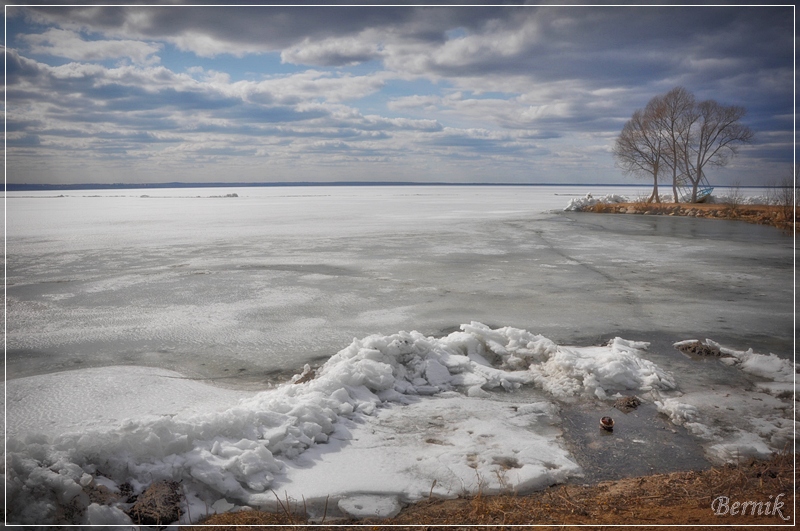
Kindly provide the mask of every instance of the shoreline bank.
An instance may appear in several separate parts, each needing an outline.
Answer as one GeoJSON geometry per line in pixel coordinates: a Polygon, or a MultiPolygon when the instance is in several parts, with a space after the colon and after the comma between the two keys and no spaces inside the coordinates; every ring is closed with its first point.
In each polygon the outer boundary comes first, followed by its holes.
{"type": "Polygon", "coordinates": [[[756,224],[772,226],[791,233],[798,228],[793,215],[793,206],[771,205],[737,205],[709,203],[657,203],[631,202],[609,203],[599,202],[577,209],[581,212],[624,214],[680,216],[739,221],[756,224]]]}
{"type": "MultiPolygon", "coordinates": [[[[407,506],[396,517],[385,519],[316,519],[312,522],[288,510],[276,513],[250,511],[213,515],[198,524],[203,525],[230,526],[218,529],[239,529],[262,525],[295,525],[323,529],[326,525],[370,525],[372,529],[394,526],[431,525],[555,525],[769,525],[792,525],[794,518],[794,455],[790,453],[777,453],[769,460],[750,460],[699,471],[679,472],[621,479],[590,485],[561,484],[523,496],[507,495],[467,497],[449,500],[433,498],[407,506]],[[750,502],[745,510],[741,509],[743,502],[750,502]]],[[[302,509],[302,502],[288,507],[302,509]]]]}

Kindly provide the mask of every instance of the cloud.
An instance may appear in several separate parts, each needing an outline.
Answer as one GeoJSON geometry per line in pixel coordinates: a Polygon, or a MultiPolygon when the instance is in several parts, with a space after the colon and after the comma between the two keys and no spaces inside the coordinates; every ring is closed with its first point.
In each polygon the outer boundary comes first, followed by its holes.
{"type": "MultiPolygon", "coordinates": [[[[95,157],[166,162],[173,154],[185,162],[205,152],[204,163],[222,159],[256,169],[265,156],[274,171],[283,163],[288,176],[299,163],[312,172],[313,165],[381,164],[381,175],[396,175],[411,167],[435,179],[439,164],[455,164],[464,175],[498,171],[522,180],[532,175],[580,174],[581,165],[606,178],[617,176],[608,150],[625,121],[651,98],[680,84],[704,98],[747,106],[749,124],[772,133],[791,132],[791,122],[780,117],[793,115],[793,27],[788,8],[551,6],[446,7],[194,7],[164,6],[66,6],[9,8],[9,47],[7,61],[8,118],[14,129],[11,155],[59,150],[95,157]]],[[[746,157],[777,160],[786,143],[774,141],[747,151],[746,157]]]]}
{"type": "Polygon", "coordinates": [[[355,109],[339,104],[338,100],[372,92],[383,81],[366,76],[334,75],[313,71],[254,83],[232,82],[226,77],[201,69],[178,74],[162,66],[125,66],[110,68],[97,64],[75,63],[52,66],[21,57],[15,50],[9,50],[9,88],[13,101],[8,110],[13,137],[10,146],[39,146],[43,149],[91,151],[91,158],[128,155],[139,157],[162,158],[173,152],[185,157],[202,152],[209,156],[247,157],[259,153],[281,150],[286,153],[346,151],[375,157],[376,146],[352,148],[352,141],[361,144],[390,141],[395,133],[431,133],[441,130],[441,125],[434,120],[383,117],[378,115],[363,115],[355,109]],[[174,144],[172,148],[157,147],[163,143],[174,144]]]}
{"type": "Polygon", "coordinates": [[[322,100],[335,103],[362,98],[380,90],[391,76],[386,73],[378,73],[370,75],[358,76],[341,73],[323,72],[315,70],[309,70],[296,74],[271,78],[260,82],[244,82],[238,85],[246,97],[289,104],[310,100],[315,101],[322,100]]]}
{"type": "Polygon", "coordinates": [[[162,47],[161,45],[132,40],[84,40],[74,31],[52,28],[43,33],[23,35],[22,40],[28,44],[30,53],[49,55],[79,61],[102,61],[113,59],[127,58],[136,63],[151,63],[158,62],[159,58],[154,56],[162,47]]]}
{"type": "Polygon", "coordinates": [[[202,57],[209,57],[225,53],[240,56],[247,53],[263,53],[279,50],[301,42],[306,36],[316,40],[339,36],[356,34],[365,29],[395,26],[416,17],[416,9],[397,7],[347,7],[337,6],[310,8],[273,6],[245,6],[231,7],[163,5],[159,6],[64,6],[13,8],[11,15],[23,15],[39,24],[54,24],[66,29],[100,32],[120,38],[164,40],[176,44],[180,49],[193,52],[202,57]]]}
{"type": "MultiPolygon", "coordinates": [[[[558,92],[554,86],[543,94],[542,87],[535,91],[513,96],[505,95],[477,97],[460,91],[452,92],[444,96],[412,96],[393,99],[387,106],[391,109],[447,117],[448,121],[470,127],[476,124],[493,125],[508,130],[526,130],[551,126],[556,123],[563,125],[583,119],[580,114],[586,110],[583,106],[577,103],[577,97],[585,98],[579,86],[572,82],[569,87],[564,87],[558,92]]],[[[558,135],[553,133],[543,135],[554,139],[558,135]]]]}
{"type": "Polygon", "coordinates": [[[319,66],[341,66],[352,65],[380,58],[381,54],[380,45],[372,39],[361,37],[332,38],[314,42],[308,37],[300,43],[283,50],[281,54],[281,62],[319,66]]]}

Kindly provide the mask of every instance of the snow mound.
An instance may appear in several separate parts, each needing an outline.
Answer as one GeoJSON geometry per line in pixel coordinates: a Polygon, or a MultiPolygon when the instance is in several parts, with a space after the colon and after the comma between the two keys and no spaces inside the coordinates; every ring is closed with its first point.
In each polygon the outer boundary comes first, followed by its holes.
{"type": "Polygon", "coordinates": [[[770,205],[775,204],[775,199],[766,195],[745,196],[730,194],[722,194],[718,195],[713,195],[708,198],[706,202],[718,204],[729,204],[733,203],[741,205],[770,205]]]}
{"type": "Polygon", "coordinates": [[[731,357],[721,358],[722,362],[732,365],[747,373],[780,383],[793,383],[796,369],[796,364],[789,360],[781,358],[771,353],[767,355],[759,354],[753,352],[752,348],[745,351],[740,351],[724,347],[714,341],[707,339],[706,343],[716,348],[724,355],[731,357]]]}
{"type": "MultiPolygon", "coordinates": [[[[7,493],[10,522],[27,524],[62,523],[60,506],[70,505],[80,508],[69,523],[122,521],[119,512],[92,505],[84,488],[96,483],[117,486],[127,483],[138,493],[155,480],[181,481],[189,499],[209,506],[224,498],[234,505],[263,507],[275,503],[273,489],[299,475],[312,447],[318,460],[325,461],[325,442],[332,451],[347,444],[347,432],[386,416],[379,411],[403,412],[403,405],[434,404],[428,415],[436,416],[436,407],[470,411],[463,401],[474,404],[496,401],[479,399],[495,389],[513,390],[524,384],[534,384],[560,400],[580,395],[603,397],[614,391],[670,390],[676,386],[673,377],[640,356],[648,344],[615,338],[605,347],[561,347],[545,337],[511,327],[495,329],[474,322],[443,338],[426,337],[415,331],[356,339],[312,374],[308,367],[303,378],[241,400],[237,405],[221,411],[128,419],[109,429],[93,429],[51,437],[31,433],[8,441],[7,493]]],[[[499,415],[496,406],[485,413],[486,422],[495,434],[506,433],[513,442],[494,446],[496,455],[488,454],[493,445],[468,442],[481,428],[465,417],[439,429],[459,444],[432,435],[420,443],[440,450],[430,458],[431,469],[410,474],[427,482],[427,487],[411,482],[405,493],[407,498],[422,497],[440,469],[452,485],[463,485],[469,492],[487,485],[471,485],[477,472],[489,477],[499,470],[508,470],[507,486],[520,489],[540,488],[565,479],[578,471],[547,422],[541,425],[542,434],[531,436],[528,450],[517,444],[527,438],[537,417],[556,418],[545,404],[520,406],[515,414],[499,415]],[[518,427],[517,414],[527,419],[518,427]]],[[[408,454],[409,463],[397,465],[397,471],[413,469],[413,458],[408,454]]],[[[379,447],[391,439],[387,436],[374,443],[379,447]]]]}
{"type": "Polygon", "coordinates": [[[625,203],[635,201],[635,200],[628,197],[615,194],[611,194],[595,197],[590,193],[583,197],[571,199],[568,204],[564,209],[566,211],[580,211],[586,208],[599,204],[625,203]]]}
{"type": "Polygon", "coordinates": [[[668,390],[677,387],[674,378],[670,373],[663,371],[650,361],[640,357],[641,352],[648,347],[648,343],[628,341],[616,337],[605,347],[593,347],[575,348],[561,347],[544,363],[531,366],[529,370],[534,376],[534,381],[544,389],[554,395],[562,398],[589,393],[601,399],[607,399],[611,391],[636,390],[644,392],[656,389],[668,390]]]}
{"type": "MultiPolygon", "coordinates": [[[[633,203],[643,201],[642,197],[623,196],[615,194],[609,194],[595,197],[590,193],[583,197],[571,199],[563,211],[580,211],[592,206],[599,204],[633,203]]],[[[747,196],[727,194],[720,195],[711,195],[706,200],[707,203],[721,204],[729,204],[734,203],[740,205],[768,205],[775,204],[775,200],[765,195],[747,196]]],[[[661,194],[659,197],[661,203],[674,204],[674,197],[670,194],[661,194]]]]}

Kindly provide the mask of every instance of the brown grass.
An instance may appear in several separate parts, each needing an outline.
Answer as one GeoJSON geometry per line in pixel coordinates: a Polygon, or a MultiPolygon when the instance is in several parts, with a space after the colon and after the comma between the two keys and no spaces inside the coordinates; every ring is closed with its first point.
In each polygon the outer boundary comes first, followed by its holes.
{"type": "MultiPolygon", "coordinates": [[[[478,496],[453,500],[429,499],[410,505],[395,518],[379,520],[337,521],[336,524],[365,525],[374,530],[389,530],[389,526],[454,526],[484,525],[491,529],[499,529],[511,525],[541,525],[559,527],[565,525],[664,525],[792,525],[794,521],[794,454],[782,453],[767,461],[750,460],[736,465],[728,465],[703,471],[681,472],[610,481],[591,486],[561,485],[527,495],[478,496]],[[785,521],[777,514],[754,514],[717,516],[711,508],[712,501],[719,496],[727,496],[731,502],[768,502],[783,493],[781,513],[791,520],[785,521]]],[[[283,511],[276,513],[249,511],[211,516],[201,524],[223,526],[218,529],[247,529],[262,525],[297,525],[318,530],[335,528],[324,525],[310,525],[302,517],[283,511]]]]}
{"type": "Polygon", "coordinates": [[[744,221],[750,223],[773,226],[789,232],[797,229],[797,219],[793,217],[793,209],[788,209],[779,205],[710,204],[701,203],[697,204],[679,203],[649,203],[643,202],[600,204],[596,204],[588,207],[583,211],[599,213],[615,213],[657,215],[684,216],[744,221]]]}

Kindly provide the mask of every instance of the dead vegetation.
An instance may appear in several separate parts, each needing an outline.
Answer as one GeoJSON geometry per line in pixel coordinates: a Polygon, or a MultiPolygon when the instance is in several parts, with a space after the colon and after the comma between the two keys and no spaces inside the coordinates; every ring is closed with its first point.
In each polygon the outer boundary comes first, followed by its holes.
{"type": "Polygon", "coordinates": [[[584,208],[585,212],[651,215],[686,216],[704,218],[744,221],[750,223],[773,226],[785,231],[791,232],[797,228],[794,208],[788,208],[784,205],[754,205],[736,204],[733,208],[730,204],[678,203],[656,203],[635,202],[631,203],[600,203],[584,208]]]}
{"type": "Polygon", "coordinates": [[[619,410],[627,413],[636,409],[641,405],[642,401],[639,397],[635,396],[625,396],[617,399],[614,403],[614,407],[619,410]]]}
{"type": "MultiPolygon", "coordinates": [[[[612,481],[590,486],[560,485],[528,495],[479,496],[449,500],[430,498],[409,506],[393,519],[335,521],[337,525],[367,525],[373,530],[382,530],[391,526],[457,526],[483,525],[497,530],[510,525],[657,525],[794,525],[794,453],[781,453],[766,461],[753,460],[702,471],[679,472],[612,481]],[[716,514],[711,503],[721,496],[727,498],[731,507],[742,502],[760,503],[761,515],[751,506],[741,514],[716,514]]],[[[207,525],[220,525],[219,529],[247,529],[251,526],[268,525],[296,525],[317,529],[329,529],[327,525],[313,525],[284,509],[276,513],[251,511],[214,515],[201,523],[207,525]]]]}
{"type": "Polygon", "coordinates": [[[127,512],[135,524],[151,526],[165,525],[178,520],[181,514],[180,506],[182,489],[180,484],[174,481],[161,481],[152,484],[138,497],[133,505],[127,512]]]}
{"type": "MultiPolygon", "coordinates": [[[[675,345],[676,349],[687,354],[699,357],[722,357],[723,355],[718,346],[698,340],[686,341],[675,345]]],[[[726,355],[725,357],[731,357],[726,355]]]]}

